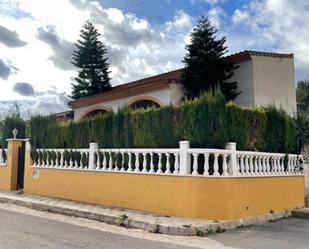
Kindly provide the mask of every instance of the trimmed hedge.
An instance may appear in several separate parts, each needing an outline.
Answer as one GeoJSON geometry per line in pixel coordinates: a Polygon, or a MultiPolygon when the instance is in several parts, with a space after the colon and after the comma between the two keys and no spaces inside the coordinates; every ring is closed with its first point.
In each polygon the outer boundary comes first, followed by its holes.
{"type": "Polygon", "coordinates": [[[98,142],[100,147],[105,148],[116,147],[160,147],[170,148],[179,146],[178,142],[182,140],[189,140],[192,147],[223,148],[230,141],[236,142],[238,150],[253,150],[291,153],[296,151],[296,127],[293,119],[284,112],[271,107],[267,108],[249,108],[226,102],[223,95],[218,92],[214,95],[206,93],[197,99],[184,102],[177,106],[168,106],[158,109],[135,110],[125,109],[121,110],[117,113],[107,113],[79,122],[73,122],[65,126],[58,125],[52,117],[33,116],[30,121],[30,131],[33,148],[45,148],[50,147],[57,148],[77,148],[88,147],[90,142],[98,142]]]}
{"type": "Polygon", "coordinates": [[[12,115],[14,116],[7,116],[0,124],[1,131],[0,132],[1,139],[0,140],[0,148],[7,147],[7,143],[6,139],[11,138],[13,138],[12,130],[16,128],[18,131],[17,138],[22,139],[26,138],[25,137],[25,133],[26,127],[25,121],[18,116],[16,115],[12,115]]]}

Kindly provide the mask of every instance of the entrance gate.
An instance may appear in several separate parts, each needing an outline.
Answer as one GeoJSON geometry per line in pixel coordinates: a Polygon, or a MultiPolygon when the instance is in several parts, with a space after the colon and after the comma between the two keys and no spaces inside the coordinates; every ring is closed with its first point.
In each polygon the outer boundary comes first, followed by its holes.
{"type": "Polygon", "coordinates": [[[25,157],[25,144],[24,140],[21,144],[21,145],[18,150],[18,162],[17,179],[17,190],[23,189],[24,185],[24,175],[25,157]]]}

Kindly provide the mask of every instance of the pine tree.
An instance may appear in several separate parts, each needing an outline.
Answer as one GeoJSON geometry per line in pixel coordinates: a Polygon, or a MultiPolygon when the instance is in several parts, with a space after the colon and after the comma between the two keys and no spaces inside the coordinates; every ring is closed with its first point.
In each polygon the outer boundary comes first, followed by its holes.
{"type": "Polygon", "coordinates": [[[78,72],[78,76],[74,78],[75,82],[72,85],[72,92],[71,96],[73,99],[77,99],[89,96],[110,90],[111,86],[110,84],[109,69],[109,65],[105,56],[107,51],[103,43],[97,38],[101,35],[90,21],[86,21],[84,25],[80,35],[81,39],[79,39],[75,45],[76,49],[73,53],[73,58],[72,64],[80,69],[78,72]]]}
{"type": "Polygon", "coordinates": [[[203,16],[199,18],[196,26],[191,34],[191,44],[186,45],[187,54],[185,56],[183,62],[185,66],[182,74],[181,81],[188,91],[188,96],[192,98],[200,95],[201,92],[206,91],[210,91],[214,92],[216,89],[220,88],[227,100],[234,100],[239,93],[236,91],[237,87],[237,82],[227,82],[234,74],[234,70],[238,67],[227,61],[224,57],[227,52],[227,47],[225,46],[226,38],[216,39],[217,29],[213,27],[207,17],[203,16]]]}

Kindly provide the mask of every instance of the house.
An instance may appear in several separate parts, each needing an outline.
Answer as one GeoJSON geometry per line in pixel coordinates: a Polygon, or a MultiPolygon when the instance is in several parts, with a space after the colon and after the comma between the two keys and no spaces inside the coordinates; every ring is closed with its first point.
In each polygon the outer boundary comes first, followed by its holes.
{"type": "MultiPolygon", "coordinates": [[[[231,81],[237,81],[238,89],[241,93],[236,98],[235,102],[241,105],[248,106],[264,106],[273,105],[286,111],[292,115],[296,110],[296,102],[293,54],[284,54],[264,52],[248,51],[243,51],[226,57],[226,59],[239,66],[234,75],[231,81]]],[[[186,89],[180,83],[181,69],[138,80],[128,83],[113,87],[110,91],[84,98],[72,101],[69,104],[74,111],[74,120],[78,121],[82,119],[102,112],[109,111],[117,112],[117,110],[125,106],[130,106],[134,108],[153,106],[162,106],[170,104],[176,105],[183,97],[186,89]]]]}

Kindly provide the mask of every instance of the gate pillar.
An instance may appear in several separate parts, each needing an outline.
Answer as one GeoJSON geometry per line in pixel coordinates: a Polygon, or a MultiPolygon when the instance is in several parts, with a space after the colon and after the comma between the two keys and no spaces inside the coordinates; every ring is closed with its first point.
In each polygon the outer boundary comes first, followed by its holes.
{"type": "Polygon", "coordinates": [[[24,142],[24,139],[17,139],[11,138],[13,139],[7,139],[8,145],[7,161],[7,165],[3,168],[4,174],[0,176],[1,180],[3,180],[2,184],[1,189],[6,190],[17,190],[18,167],[19,157],[19,152],[23,142],[24,142]]]}

